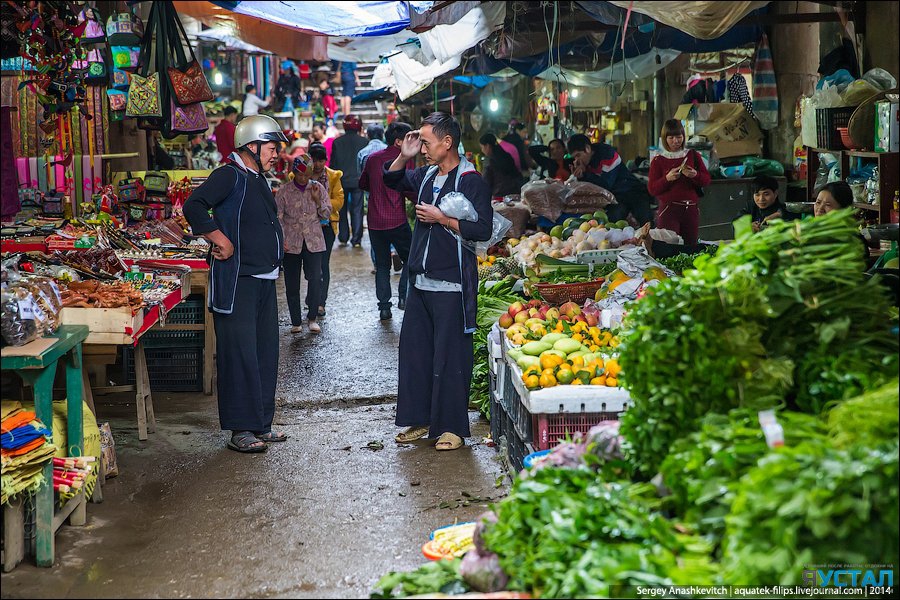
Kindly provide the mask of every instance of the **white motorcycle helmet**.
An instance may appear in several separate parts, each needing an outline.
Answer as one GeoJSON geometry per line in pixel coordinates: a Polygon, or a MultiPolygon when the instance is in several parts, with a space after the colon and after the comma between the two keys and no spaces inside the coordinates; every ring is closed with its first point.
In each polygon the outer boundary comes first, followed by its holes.
{"type": "Polygon", "coordinates": [[[271,117],[264,115],[252,115],[242,119],[237,125],[235,131],[235,148],[248,151],[254,158],[261,173],[262,169],[260,154],[262,145],[267,142],[273,142],[290,143],[287,137],[283,132],[281,126],[271,117]]]}

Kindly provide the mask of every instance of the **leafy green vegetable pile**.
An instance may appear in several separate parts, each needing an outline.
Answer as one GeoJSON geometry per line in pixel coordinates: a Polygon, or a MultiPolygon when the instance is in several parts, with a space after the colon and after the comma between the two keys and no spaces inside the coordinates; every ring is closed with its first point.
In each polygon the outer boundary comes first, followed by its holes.
{"type": "Polygon", "coordinates": [[[776,223],[758,234],[741,233],[734,243],[725,246],[714,256],[700,256],[681,278],[665,281],[651,294],[631,307],[626,325],[630,330],[624,337],[620,362],[633,403],[622,419],[626,456],[643,477],[653,476],[674,441],[694,431],[700,418],[711,412],[725,413],[734,407],[765,408],[784,404],[818,414],[828,401],[848,398],[880,385],[898,371],[898,347],[885,322],[889,304],[878,282],[865,276],[861,248],[850,213],[837,211],[816,219],[776,223]]]}
{"type": "Polygon", "coordinates": [[[502,314],[506,312],[511,304],[523,298],[511,290],[516,281],[515,277],[508,277],[488,288],[483,281],[479,283],[478,294],[478,307],[476,319],[477,330],[473,335],[475,359],[470,390],[470,404],[478,409],[486,418],[490,418],[489,359],[487,338],[490,330],[502,314]]]}
{"type": "Polygon", "coordinates": [[[398,598],[421,594],[438,592],[458,594],[468,592],[468,588],[459,575],[459,566],[462,559],[453,559],[430,562],[411,572],[390,572],[382,577],[376,584],[370,597],[379,599],[390,598],[398,598]]]}
{"type": "Polygon", "coordinates": [[[488,548],[500,556],[501,565],[510,578],[508,589],[526,591],[543,598],[575,598],[619,596],[627,591],[613,586],[636,585],[703,584],[715,581],[715,569],[709,558],[709,545],[696,535],[680,533],[673,523],[654,510],[659,502],[654,485],[601,481],[591,469],[544,468],[515,481],[509,497],[496,506],[498,521],[487,529],[484,538],[488,548]]]}

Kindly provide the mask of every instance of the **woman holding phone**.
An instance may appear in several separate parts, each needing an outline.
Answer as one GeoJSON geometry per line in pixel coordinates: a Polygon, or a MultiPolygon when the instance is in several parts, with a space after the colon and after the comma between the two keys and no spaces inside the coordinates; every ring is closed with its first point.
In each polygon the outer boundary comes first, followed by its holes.
{"type": "Polygon", "coordinates": [[[686,245],[696,244],[699,236],[699,202],[702,195],[702,188],[710,184],[710,175],[699,153],[685,148],[685,133],[681,121],[674,119],[665,121],[660,134],[663,150],[651,160],[648,185],[649,192],[658,199],[659,203],[656,222],[657,227],[673,231],[682,237],[686,245]]]}

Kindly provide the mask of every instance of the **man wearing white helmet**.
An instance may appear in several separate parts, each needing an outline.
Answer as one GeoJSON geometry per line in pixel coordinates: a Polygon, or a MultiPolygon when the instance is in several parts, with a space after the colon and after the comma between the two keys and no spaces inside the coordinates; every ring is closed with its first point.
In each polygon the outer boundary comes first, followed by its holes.
{"type": "Polygon", "coordinates": [[[240,452],[265,452],[268,442],[286,441],[284,433],[272,432],[279,350],[277,302],[275,284],[284,255],[284,235],[278,219],[276,203],[264,174],[275,165],[281,144],[289,142],[277,122],[269,116],[255,115],[240,120],[235,131],[235,151],[229,156],[232,162],[217,169],[191,195],[184,206],[184,213],[195,235],[202,235],[212,243],[208,305],[213,314],[216,333],[217,393],[221,428],[233,432],[227,447],[240,452]]]}

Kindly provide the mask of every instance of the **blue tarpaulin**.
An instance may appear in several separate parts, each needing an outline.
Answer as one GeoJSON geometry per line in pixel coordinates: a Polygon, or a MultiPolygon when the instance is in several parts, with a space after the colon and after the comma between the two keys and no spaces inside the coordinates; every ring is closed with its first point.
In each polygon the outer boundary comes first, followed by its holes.
{"type": "Polygon", "coordinates": [[[410,24],[410,6],[417,12],[422,12],[430,8],[433,2],[365,1],[350,2],[327,0],[314,2],[246,1],[214,1],[213,3],[228,10],[285,26],[331,36],[352,37],[367,37],[393,34],[408,28],[410,24]]]}

